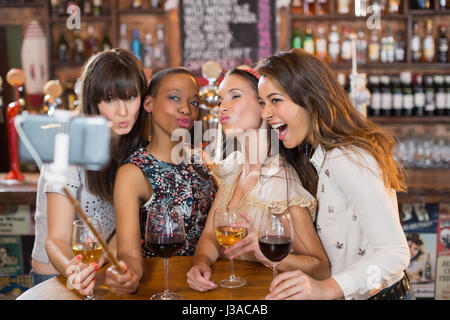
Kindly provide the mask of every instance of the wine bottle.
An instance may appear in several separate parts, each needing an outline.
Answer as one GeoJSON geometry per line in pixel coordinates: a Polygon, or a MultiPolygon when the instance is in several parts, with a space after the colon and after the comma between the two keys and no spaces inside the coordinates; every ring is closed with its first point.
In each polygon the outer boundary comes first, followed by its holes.
{"type": "Polygon", "coordinates": [[[440,33],[440,35],[438,39],[438,62],[443,63],[447,63],[448,61],[448,41],[447,36],[446,25],[442,24],[439,29],[440,33]]]}
{"type": "Polygon", "coordinates": [[[402,114],[405,116],[412,116],[413,114],[414,102],[414,96],[412,86],[411,87],[412,76],[411,72],[401,72],[400,75],[401,82],[402,88],[402,92],[403,96],[402,101],[402,114]]]}
{"type": "Polygon", "coordinates": [[[444,76],[442,75],[434,75],[435,93],[436,115],[442,116],[445,115],[446,111],[446,92],[444,80],[444,76]]]}
{"type": "Polygon", "coordinates": [[[413,84],[414,98],[414,115],[417,116],[423,116],[424,114],[425,100],[425,94],[423,86],[423,79],[422,75],[418,74],[417,74],[415,78],[414,85],[413,84]]]}
{"type": "Polygon", "coordinates": [[[142,59],[142,44],[139,37],[139,32],[138,30],[134,30],[133,33],[133,39],[131,44],[131,48],[134,55],[140,60],[142,59]]]}

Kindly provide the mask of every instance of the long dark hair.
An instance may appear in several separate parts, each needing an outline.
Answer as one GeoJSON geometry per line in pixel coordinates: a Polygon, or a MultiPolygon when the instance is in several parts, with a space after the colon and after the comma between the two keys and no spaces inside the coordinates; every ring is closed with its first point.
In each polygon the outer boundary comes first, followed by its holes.
{"type": "MultiPolygon", "coordinates": [[[[381,171],[383,180],[386,187],[399,191],[405,191],[404,172],[395,160],[392,153],[395,142],[393,137],[383,130],[376,124],[362,116],[353,105],[348,95],[339,83],[330,68],[322,61],[302,49],[294,49],[287,52],[281,52],[265,58],[258,63],[257,71],[272,80],[279,89],[287,93],[294,103],[308,111],[312,126],[312,135],[314,147],[319,144],[327,151],[337,147],[357,147],[369,153],[376,161],[381,171]]],[[[296,169],[303,181],[307,186],[314,183],[317,190],[317,173],[309,160],[311,147],[305,143],[287,151],[286,158],[296,169]]]]}
{"type": "Polygon", "coordinates": [[[138,148],[145,143],[148,138],[149,132],[148,133],[149,121],[148,114],[143,107],[143,102],[146,96],[147,82],[143,68],[140,62],[131,52],[121,49],[113,49],[111,50],[99,53],[91,57],[86,64],[82,76],[81,100],[82,112],[88,115],[100,115],[98,104],[102,101],[113,98],[127,100],[130,95],[139,95],[141,100],[139,112],[137,119],[131,131],[127,134],[120,137],[118,144],[111,146],[111,157],[110,161],[106,167],[99,171],[86,171],[86,177],[88,190],[102,199],[112,203],[114,183],[116,172],[120,165],[138,148]]]}

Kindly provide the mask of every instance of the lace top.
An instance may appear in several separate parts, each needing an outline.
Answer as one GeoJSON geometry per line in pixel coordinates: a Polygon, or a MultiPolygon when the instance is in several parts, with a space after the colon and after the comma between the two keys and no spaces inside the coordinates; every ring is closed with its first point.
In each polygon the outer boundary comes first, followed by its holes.
{"type": "Polygon", "coordinates": [[[176,255],[193,255],[198,241],[203,230],[209,210],[214,199],[216,190],[210,171],[206,163],[201,160],[201,151],[195,151],[191,153],[190,161],[184,161],[179,164],[174,164],[161,161],[152,156],[144,147],[142,147],[134,152],[125,163],[132,163],[141,169],[143,173],[149,180],[152,186],[153,191],[153,195],[145,205],[140,208],[139,216],[142,248],[144,257],[149,257],[156,256],[145,245],[145,230],[148,213],[152,215],[152,219],[157,222],[160,213],[153,209],[156,205],[167,206],[179,206],[183,212],[183,216],[185,225],[186,241],[185,246],[176,255]]]}

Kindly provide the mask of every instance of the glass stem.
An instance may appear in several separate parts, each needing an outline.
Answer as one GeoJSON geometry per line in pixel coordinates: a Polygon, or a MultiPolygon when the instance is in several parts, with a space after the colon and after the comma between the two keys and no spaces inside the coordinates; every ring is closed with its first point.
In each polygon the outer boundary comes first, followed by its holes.
{"type": "Polygon", "coordinates": [[[234,270],[234,266],[233,259],[230,259],[230,279],[234,280],[235,278],[234,270]]]}
{"type": "Polygon", "coordinates": [[[165,290],[163,295],[166,296],[168,296],[169,291],[168,280],[168,258],[164,258],[164,268],[165,286],[165,290]]]}
{"type": "Polygon", "coordinates": [[[277,275],[277,265],[279,264],[275,263],[273,265],[273,277],[274,279],[277,275]]]}

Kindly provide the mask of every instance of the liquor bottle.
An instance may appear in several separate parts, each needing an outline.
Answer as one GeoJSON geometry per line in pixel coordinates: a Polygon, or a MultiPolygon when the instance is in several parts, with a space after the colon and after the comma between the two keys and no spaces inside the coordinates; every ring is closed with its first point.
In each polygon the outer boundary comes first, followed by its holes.
{"type": "Polygon", "coordinates": [[[305,35],[303,41],[303,49],[307,52],[313,55],[315,54],[314,35],[313,37],[311,26],[309,25],[307,25],[305,35]]]}
{"type": "Polygon", "coordinates": [[[130,50],[131,46],[130,47],[130,42],[127,35],[127,27],[125,23],[122,23],[120,27],[120,33],[119,44],[119,48],[130,50]]]}
{"type": "Polygon", "coordinates": [[[73,61],[78,62],[79,62],[83,61],[84,49],[84,45],[83,41],[80,37],[78,29],[77,31],[76,29],[74,33],[73,48],[73,61]]]}
{"type": "Polygon", "coordinates": [[[51,5],[51,15],[54,17],[56,17],[59,13],[60,0],[52,0],[50,1],[51,5]]]}
{"type": "Polygon", "coordinates": [[[137,30],[133,30],[133,39],[131,43],[131,49],[134,55],[140,60],[142,59],[142,44],[139,37],[139,31],[137,30]]]}
{"type": "Polygon", "coordinates": [[[381,41],[380,56],[382,64],[383,63],[393,63],[395,59],[395,47],[394,38],[388,25],[385,29],[385,33],[382,38],[381,41]]]}
{"type": "Polygon", "coordinates": [[[424,62],[432,62],[434,61],[435,53],[435,44],[432,32],[432,21],[431,19],[427,19],[426,26],[426,35],[423,42],[423,56],[424,62]]]}
{"type": "Polygon", "coordinates": [[[381,90],[381,111],[383,116],[389,116],[391,115],[392,105],[392,94],[390,86],[390,80],[389,76],[385,75],[380,76],[381,90]]]}
{"type": "Polygon", "coordinates": [[[345,27],[344,32],[344,38],[342,42],[341,49],[341,56],[342,62],[346,63],[350,63],[352,58],[352,44],[350,36],[350,29],[349,27],[345,27]]]}
{"type": "Polygon", "coordinates": [[[414,0],[415,4],[414,9],[424,10],[428,10],[433,8],[433,0],[414,0]]]}
{"type": "Polygon", "coordinates": [[[94,16],[100,16],[102,13],[102,0],[93,0],[93,12],[94,16]]]}
{"type": "Polygon", "coordinates": [[[331,25],[331,32],[329,33],[328,42],[328,51],[329,63],[338,63],[339,59],[340,52],[339,37],[338,29],[336,24],[331,25]]]}
{"type": "Polygon", "coordinates": [[[104,34],[101,45],[101,51],[107,51],[112,49],[112,45],[108,35],[108,28],[106,24],[104,26],[104,34]]]}
{"type": "Polygon", "coordinates": [[[379,62],[380,56],[380,44],[378,40],[378,33],[377,29],[373,29],[372,32],[370,42],[368,47],[369,55],[369,62],[379,62]]]}
{"type": "Polygon", "coordinates": [[[438,50],[438,62],[443,63],[447,63],[448,61],[448,41],[446,33],[446,26],[447,25],[443,24],[439,27],[440,35],[438,39],[438,46],[437,44],[438,50]]]}
{"type": "Polygon", "coordinates": [[[76,108],[77,104],[76,105],[77,98],[76,94],[74,90],[74,83],[72,82],[68,82],[66,83],[65,98],[65,109],[69,110],[73,110],[76,108]]]}
{"type": "Polygon", "coordinates": [[[132,8],[135,9],[141,9],[142,7],[142,1],[140,0],[133,0],[132,3],[132,8]]]}
{"type": "Polygon", "coordinates": [[[400,10],[401,2],[401,0],[390,0],[388,1],[387,12],[389,14],[398,14],[400,10]]]}
{"type": "Polygon", "coordinates": [[[291,12],[295,14],[303,14],[303,0],[292,0],[291,3],[291,12]]]}
{"type": "Polygon", "coordinates": [[[93,5],[92,0],[85,0],[83,3],[83,14],[89,16],[93,14],[93,5]]]}
{"type": "Polygon", "coordinates": [[[435,93],[435,95],[436,115],[442,116],[445,115],[446,111],[446,90],[444,80],[444,76],[442,75],[434,75],[435,93]]]}
{"type": "Polygon", "coordinates": [[[303,0],[303,5],[304,15],[307,16],[313,16],[314,14],[314,0],[303,0]]]}
{"type": "Polygon", "coordinates": [[[297,23],[294,27],[291,43],[292,44],[292,48],[302,48],[302,40],[299,27],[297,23]]]}
{"type": "Polygon", "coordinates": [[[351,1],[349,0],[338,0],[337,3],[337,10],[338,14],[350,14],[351,10],[351,1]]]}
{"type": "Polygon", "coordinates": [[[160,0],[150,0],[150,7],[153,9],[158,9],[162,8],[162,1],[160,0]]]}
{"type": "Polygon", "coordinates": [[[449,115],[450,117],[450,75],[446,75],[445,77],[446,93],[446,115],[449,115]]]}
{"type": "Polygon", "coordinates": [[[431,260],[430,253],[427,253],[427,258],[425,266],[425,273],[424,271],[425,279],[428,280],[432,280],[432,271],[431,260]]]}
{"type": "Polygon", "coordinates": [[[445,9],[450,7],[450,1],[448,0],[439,0],[439,9],[441,10],[445,10],[445,9]]]}
{"type": "Polygon", "coordinates": [[[400,79],[400,77],[396,75],[391,77],[391,81],[392,103],[392,114],[395,116],[401,116],[402,114],[403,102],[403,94],[400,79]]]}
{"type": "Polygon", "coordinates": [[[327,40],[325,36],[325,29],[323,25],[319,25],[318,30],[318,35],[315,40],[315,42],[316,56],[323,61],[325,61],[327,57],[327,40]]]}
{"type": "Polygon", "coordinates": [[[58,8],[57,6],[58,12],[58,16],[66,16],[66,10],[67,8],[65,4],[65,1],[61,0],[56,1],[58,2],[58,8]]]}
{"type": "Polygon", "coordinates": [[[146,34],[145,37],[145,44],[143,48],[143,64],[145,68],[151,68],[153,64],[153,52],[152,39],[152,35],[150,34],[146,34]]]}
{"type": "Polygon", "coordinates": [[[402,88],[402,96],[403,94],[402,103],[402,114],[405,116],[413,116],[414,100],[413,88],[411,87],[412,76],[411,72],[402,72],[400,73],[400,77],[402,88]]]}
{"type": "Polygon", "coordinates": [[[68,55],[69,47],[67,42],[64,36],[64,33],[62,32],[59,39],[57,48],[57,54],[58,60],[62,62],[66,62],[68,59],[68,55]]]}
{"type": "Polygon", "coordinates": [[[337,76],[337,80],[339,84],[343,87],[346,92],[349,92],[349,86],[348,84],[346,75],[343,73],[338,73],[337,76]]]}
{"type": "Polygon", "coordinates": [[[380,116],[381,112],[381,94],[379,80],[379,76],[375,75],[371,75],[369,78],[369,89],[371,93],[370,110],[370,114],[373,116],[380,116]]]}
{"type": "Polygon", "coordinates": [[[316,6],[315,11],[317,15],[324,15],[328,14],[329,7],[328,6],[328,0],[316,0],[316,6]]]}
{"type": "Polygon", "coordinates": [[[354,5],[354,12],[356,17],[363,17],[367,16],[368,12],[367,12],[369,5],[369,1],[367,0],[355,0],[354,5]]]}
{"type": "Polygon", "coordinates": [[[413,24],[413,35],[411,39],[411,43],[410,46],[412,57],[412,61],[415,63],[421,62],[422,55],[421,42],[421,41],[419,33],[419,24],[416,20],[413,24]]]}
{"type": "Polygon", "coordinates": [[[91,25],[89,25],[88,30],[88,36],[85,41],[85,58],[88,58],[98,52],[98,47],[97,40],[94,35],[94,27],[91,25]]]}
{"type": "Polygon", "coordinates": [[[156,36],[157,34],[157,42],[154,51],[154,55],[156,60],[156,64],[158,68],[162,68],[166,67],[166,55],[164,37],[164,26],[160,23],[157,27],[156,36]]]}
{"type": "Polygon", "coordinates": [[[430,116],[434,115],[436,107],[435,104],[435,92],[433,82],[433,76],[431,75],[424,75],[423,79],[424,81],[425,101],[425,115],[430,116]]]}
{"type": "Polygon", "coordinates": [[[414,115],[417,116],[423,116],[424,114],[425,100],[425,94],[423,86],[423,79],[422,75],[418,74],[417,74],[413,85],[414,97],[414,115]]]}
{"type": "Polygon", "coordinates": [[[366,64],[367,62],[367,51],[368,43],[367,45],[366,35],[363,27],[361,27],[358,32],[357,37],[356,49],[357,51],[357,63],[360,64],[366,64]]]}
{"type": "Polygon", "coordinates": [[[398,62],[404,62],[406,57],[406,44],[404,36],[404,32],[402,30],[398,30],[397,33],[397,38],[395,42],[395,61],[398,62]]]}

